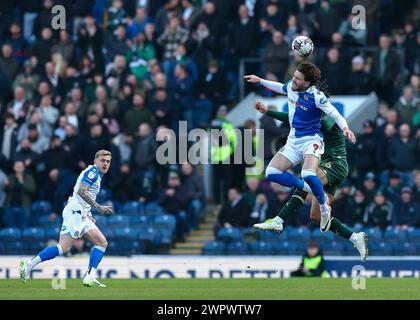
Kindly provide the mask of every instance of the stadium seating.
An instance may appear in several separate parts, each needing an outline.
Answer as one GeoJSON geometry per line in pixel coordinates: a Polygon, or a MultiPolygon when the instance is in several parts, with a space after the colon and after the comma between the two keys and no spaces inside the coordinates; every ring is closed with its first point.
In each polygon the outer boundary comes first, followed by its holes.
{"type": "Polygon", "coordinates": [[[20,240],[21,236],[21,230],[17,228],[7,228],[0,230],[0,242],[4,243],[5,242],[16,242],[20,240]]]}
{"type": "Polygon", "coordinates": [[[367,235],[370,241],[375,242],[381,242],[382,240],[382,233],[380,229],[378,228],[369,228],[365,230],[365,232],[367,235]]]}
{"type": "Polygon", "coordinates": [[[99,204],[103,204],[108,201],[111,201],[112,199],[112,194],[111,190],[105,188],[101,188],[98,195],[97,196],[96,200],[99,204]]]}
{"type": "Polygon", "coordinates": [[[44,229],[53,228],[61,226],[62,222],[62,219],[58,217],[52,220],[51,221],[48,215],[43,215],[36,218],[36,222],[35,225],[39,227],[44,229]]]}
{"type": "Polygon", "coordinates": [[[122,206],[121,214],[126,215],[138,215],[142,213],[143,211],[143,205],[139,202],[135,201],[131,201],[126,203],[122,206]]]}
{"type": "Polygon", "coordinates": [[[221,228],[217,233],[217,239],[218,239],[227,243],[233,241],[240,241],[241,239],[241,231],[237,228],[221,228]]]}
{"type": "Polygon", "coordinates": [[[129,216],[129,223],[130,227],[137,228],[143,227],[147,227],[152,226],[151,220],[150,217],[143,215],[136,215],[134,216],[129,216]]]}
{"type": "Polygon", "coordinates": [[[412,228],[407,231],[407,237],[409,242],[414,243],[420,243],[420,228],[412,228]]]}
{"type": "Polygon", "coordinates": [[[307,242],[310,239],[311,233],[309,229],[305,227],[300,227],[302,228],[290,228],[290,229],[287,236],[289,241],[303,242],[307,242]]]}
{"type": "Polygon", "coordinates": [[[232,241],[226,244],[226,249],[225,251],[226,255],[246,255],[249,253],[248,249],[248,245],[242,241],[236,240],[234,241],[232,241]]]}
{"type": "Polygon", "coordinates": [[[383,240],[387,242],[396,242],[403,243],[407,241],[407,235],[406,231],[398,229],[395,229],[391,227],[389,228],[387,228],[384,233],[383,240]]]}
{"type": "Polygon", "coordinates": [[[272,248],[272,246],[270,242],[261,241],[257,241],[251,244],[250,245],[250,251],[252,255],[272,255],[274,252],[272,248]]]}
{"type": "Polygon", "coordinates": [[[335,236],[334,233],[330,232],[321,232],[319,228],[313,230],[311,235],[311,239],[319,243],[326,243],[334,241],[335,236]]]}
{"type": "Polygon", "coordinates": [[[344,251],[344,246],[342,243],[333,241],[328,241],[326,242],[321,244],[323,251],[324,255],[342,255],[344,251]]]}
{"type": "Polygon", "coordinates": [[[52,206],[50,202],[46,201],[37,201],[31,204],[31,216],[35,217],[44,216],[48,216],[52,211],[52,206]]]}
{"type": "Polygon", "coordinates": [[[202,254],[205,255],[220,255],[224,254],[225,247],[225,243],[221,241],[209,241],[203,246],[202,250],[202,254]]]}
{"type": "Polygon", "coordinates": [[[146,253],[155,253],[160,243],[161,238],[161,234],[159,232],[156,228],[148,227],[150,228],[142,228],[138,229],[137,234],[137,238],[139,242],[144,244],[146,248],[146,253]]]}
{"type": "Polygon", "coordinates": [[[241,230],[241,237],[243,241],[247,243],[251,243],[259,240],[262,234],[262,231],[258,230],[256,230],[253,228],[243,228],[245,229],[241,230]]]}
{"type": "Polygon", "coordinates": [[[161,226],[169,228],[173,230],[175,229],[176,225],[176,217],[172,215],[164,214],[162,215],[161,215],[154,217],[154,225],[158,227],[159,226],[161,226]]]}
{"type": "Polygon", "coordinates": [[[119,228],[128,227],[129,225],[129,217],[121,215],[113,215],[108,218],[108,226],[109,226],[113,228],[119,228]]]}

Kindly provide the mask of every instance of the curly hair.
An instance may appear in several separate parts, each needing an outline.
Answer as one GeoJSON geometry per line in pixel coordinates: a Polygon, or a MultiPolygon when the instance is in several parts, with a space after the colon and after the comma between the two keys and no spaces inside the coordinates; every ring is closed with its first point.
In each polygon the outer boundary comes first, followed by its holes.
{"type": "Polygon", "coordinates": [[[311,86],[315,86],[320,90],[324,92],[324,93],[327,97],[329,96],[328,89],[327,85],[325,81],[321,81],[321,70],[314,64],[310,62],[306,61],[302,62],[298,65],[297,70],[303,74],[305,79],[305,81],[309,82],[311,86]]]}

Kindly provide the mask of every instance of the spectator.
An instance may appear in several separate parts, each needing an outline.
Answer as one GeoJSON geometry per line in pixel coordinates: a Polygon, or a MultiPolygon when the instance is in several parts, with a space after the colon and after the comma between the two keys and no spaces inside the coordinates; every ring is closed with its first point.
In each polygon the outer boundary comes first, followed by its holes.
{"type": "Polygon", "coordinates": [[[16,121],[20,124],[24,121],[27,112],[29,108],[29,103],[25,98],[25,92],[23,88],[21,87],[17,87],[14,91],[14,99],[10,102],[9,103],[7,107],[9,111],[13,113],[16,121]]]}
{"type": "Polygon", "coordinates": [[[302,259],[302,261],[299,267],[296,271],[292,271],[291,274],[292,277],[325,277],[327,273],[326,271],[325,262],[323,258],[322,252],[318,245],[315,241],[309,241],[307,249],[302,259]]]}
{"type": "Polygon", "coordinates": [[[324,77],[328,85],[328,90],[334,95],[343,94],[344,90],[345,90],[343,81],[336,81],[336,74],[345,74],[345,68],[340,59],[340,54],[338,48],[330,48],[327,53],[327,60],[322,69],[323,73],[323,77],[324,77]]]}
{"type": "Polygon", "coordinates": [[[246,190],[243,195],[244,199],[247,201],[248,205],[250,208],[254,208],[256,201],[257,196],[260,192],[259,187],[259,180],[254,177],[250,177],[246,179],[246,190]]]}
{"type": "Polygon", "coordinates": [[[56,213],[60,212],[61,208],[67,197],[72,191],[75,182],[77,178],[75,171],[77,171],[77,163],[70,153],[64,149],[60,137],[54,136],[51,142],[51,148],[43,152],[37,160],[45,165],[45,173],[38,186],[44,193],[44,197],[53,204],[52,210],[56,213]]]}
{"type": "Polygon", "coordinates": [[[151,129],[150,125],[146,123],[139,124],[138,132],[138,136],[134,142],[134,162],[136,170],[136,174],[138,177],[141,184],[142,189],[147,189],[149,193],[153,190],[156,173],[155,168],[155,161],[157,146],[154,136],[151,129]]]}
{"type": "Polygon", "coordinates": [[[416,113],[420,111],[420,99],[415,99],[413,89],[411,86],[405,86],[403,90],[403,94],[394,105],[394,109],[397,110],[398,117],[402,123],[412,124],[416,113]]]}
{"type": "Polygon", "coordinates": [[[1,169],[0,170],[0,226],[3,226],[3,213],[6,201],[6,192],[5,190],[7,186],[9,183],[8,178],[5,172],[1,169]]]}
{"type": "Polygon", "coordinates": [[[108,10],[108,23],[107,27],[110,32],[114,31],[117,27],[119,25],[124,25],[126,22],[126,17],[125,19],[126,14],[125,10],[123,7],[123,1],[121,0],[114,0],[112,1],[112,5],[108,10]]]}
{"type": "Polygon", "coordinates": [[[124,203],[130,201],[141,201],[140,196],[140,183],[136,174],[132,172],[131,166],[126,162],[122,162],[118,173],[115,177],[115,179],[111,180],[110,185],[113,194],[113,198],[121,203],[124,203]]]}
{"type": "Polygon", "coordinates": [[[354,28],[353,29],[352,24],[355,18],[357,20],[356,13],[352,13],[348,16],[347,20],[342,21],[338,31],[340,33],[344,36],[346,43],[346,44],[350,45],[361,46],[365,46],[367,42],[367,32],[366,28],[354,28]]]}
{"type": "Polygon", "coordinates": [[[24,138],[21,142],[17,149],[12,158],[12,162],[15,163],[19,161],[23,162],[28,172],[34,172],[35,167],[34,166],[39,156],[39,153],[34,152],[31,147],[32,147],[30,142],[28,138],[24,138]]]}
{"type": "Polygon", "coordinates": [[[410,137],[410,132],[411,130],[409,124],[402,124],[399,129],[399,137],[394,137],[389,148],[388,152],[388,156],[391,162],[396,173],[400,174],[402,186],[412,187],[414,178],[413,176],[413,172],[416,166],[416,156],[419,152],[418,147],[414,139],[410,137]]]}
{"type": "Polygon", "coordinates": [[[9,183],[6,187],[7,197],[6,201],[7,205],[7,209],[4,214],[4,218],[6,226],[9,227],[25,228],[31,223],[29,210],[32,202],[32,197],[36,189],[35,181],[30,174],[25,173],[25,164],[21,161],[16,161],[13,166],[13,174],[9,175],[8,179],[9,183]],[[18,208],[21,210],[12,210],[18,208]]]}
{"type": "Polygon", "coordinates": [[[225,228],[238,227],[240,228],[249,226],[249,219],[251,210],[247,202],[243,197],[237,188],[230,188],[228,192],[228,202],[224,204],[218,216],[218,223],[219,227],[225,228]]]}
{"type": "Polygon", "coordinates": [[[364,59],[360,56],[355,56],[352,60],[352,71],[348,77],[346,83],[345,87],[347,90],[346,94],[353,95],[366,95],[370,93],[371,89],[371,78],[369,74],[364,70],[365,66],[364,63],[364,59]]]}
{"type": "Polygon", "coordinates": [[[95,155],[96,151],[101,149],[108,150],[109,148],[109,140],[107,136],[104,131],[104,127],[100,124],[95,124],[90,127],[89,134],[80,138],[84,143],[80,143],[80,159],[86,164],[91,162],[95,155]]]}
{"type": "Polygon", "coordinates": [[[318,40],[319,46],[328,46],[330,43],[330,35],[336,31],[337,31],[340,25],[340,18],[336,11],[330,4],[328,0],[322,0],[320,3],[320,7],[316,13],[316,20],[315,24],[316,32],[316,37],[318,40]]]}
{"type": "Polygon", "coordinates": [[[193,84],[188,72],[187,68],[183,65],[177,64],[175,68],[175,72],[176,82],[174,89],[174,100],[181,115],[180,120],[184,120],[187,121],[188,131],[194,127],[193,108],[193,84]]]}
{"type": "Polygon", "coordinates": [[[376,180],[375,182],[376,177],[374,173],[372,172],[368,172],[365,177],[363,182],[362,191],[365,196],[368,203],[372,202],[377,191],[376,184],[376,180]]]}
{"type": "Polygon", "coordinates": [[[263,57],[264,61],[264,69],[273,73],[279,78],[277,79],[283,79],[287,68],[288,62],[289,48],[287,44],[284,40],[282,32],[278,31],[274,31],[272,37],[272,42],[267,45],[264,49],[263,57]]]}
{"type": "Polygon", "coordinates": [[[391,202],[385,198],[383,192],[379,190],[375,194],[374,198],[374,202],[371,203],[367,206],[364,217],[364,224],[370,227],[379,227],[383,231],[390,225],[392,220],[392,216],[393,206],[391,202]]]}
{"type": "Polygon", "coordinates": [[[401,187],[401,183],[400,176],[396,173],[391,173],[388,185],[384,191],[384,195],[385,195],[387,199],[389,199],[394,206],[395,206],[397,202],[400,198],[401,187]]]}
{"type": "Polygon", "coordinates": [[[118,55],[125,56],[129,49],[129,42],[126,35],[126,31],[125,26],[121,24],[116,27],[116,29],[112,34],[108,34],[107,39],[106,37],[105,45],[107,49],[107,58],[110,62],[118,55]]]}
{"type": "Polygon", "coordinates": [[[228,90],[229,82],[226,74],[222,68],[220,68],[219,63],[215,60],[210,60],[208,66],[207,72],[203,75],[198,84],[197,87],[199,98],[203,100],[209,100],[210,102],[208,108],[205,112],[208,118],[205,120],[207,126],[211,116],[213,116],[213,107],[215,106],[222,105],[226,103],[226,97],[228,90]]]}
{"type": "Polygon", "coordinates": [[[104,37],[103,32],[101,28],[96,26],[94,18],[91,16],[86,16],[84,20],[85,24],[80,26],[78,30],[78,41],[77,45],[81,50],[81,54],[87,56],[95,62],[95,69],[99,71],[104,71],[104,57],[102,53],[102,49],[104,42],[104,37]]]}
{"type": "Polygon", "coordinates": [[[196,229],[198,226],[198,222],[200,218],[205,201],[204,186],[202,177],[197,174],[194,167],[188,162],[184,162],[181,167],[182,175],[182,184],[186,186],[186,188],[191,195],[191,199],[188,205],[188,220],[192,229],[196,229]]]}
{"type": "Polygon", "coordinates": [[[71,41],[69,33],[67,30],[60,30],[58,43],[54,44],[51,49],[51,53],[52,55],[57,54],[61,55],[64,60],[67,64],[72,64],[74,63],[75,53],[75,46],[73,42],[71,41]]]}
{"type": "Polygon", "coordinates": [[[177,241],[185,242],[185,234],[188,228],[187,221],[187,216],[186,212],[188,204],[191,198],[189,193],[185,186],[181,185],[180,181],[179,176],[176,172],[171,172],[169,176],[168,186],[163,192],[159,199],[158,203],[163,207],[166,213],[171,214],[176,216],[177,220],[177,241]]]}
{"type": "MultiPolygon", "coordinates": [[[[7,113],[5,117],[5,124],[3,128],[1,128],[0,134],[1,150],[1,154],[8,163],[13,157],[16,150],[16,147],[18,143],[17,139],[18,133],[18,126],[15,121],[14,117],[12,113],[7,113]]],[[[5,168],[9,166],[5,166],[5,168]]]]}
{"type": "Polygon", "coordinates": [[[361,190],[356,190],[355,195],[354,193],[354,198],[350,196],[346,205],[345,210],[345,219],[343,219],[343,223],[347,223],[352,226],[357,225],[355,224],[363,225],[365,221],[363,221],[366,208],[367,204],[366,198],[364,194],[361,190]]]}
{"type": "Polygon", "coordinates": [[[16,60],[20,66],[22,65],[29,56],[29,46],[27,42],[23,37],[21,33],[21,27],[17,22],[13,22],[10,26],[9,30],[11,35],[8,41],[12,46],[13,50],[13,56],[16,60]]]}
{"type": "Polygon", "coordinates": [[[140,33],[144,33],[146,28],[146,25],[151,22],[151,18],[149,17],[145,8],[139,7],[138,7],[136,11],[136,16],[132,19],[127,19],[127,37],[130,39],[135,39],[140,33]]]}
{"type": "Polygon", "coordinates": [[[239,59],[252,56],[256,54],[256,49],[258,45],[258,28],[255,21],[249,15],[247,6],[243,4],[239,7],[238,14],[238,18],[233,24],[231,29],[229,33],[229,48],[232,60],[232,66],[236,73],[239,65],[239,59]],[[246,37],[242,36],[246,34],[246,37]]]}
{"type": "Polygon", "coordinates": [[[415,202],[412,196],[412,190],[408,187],[404,187],[401,191],[401,197],[399,201],[393,206],[393,225],[399,229],[406,230],[410,227],[418,227],[420,224],[420,208],[418,207],[418,203],[415,202]]]}
{"type": "Polygon", "coordinates": [[[256,197],[256,200],[252,208],[253,208],[251,212],[250,217],[249,225],[252,225],[256,223],[260,223],[266,221],[264,220],[268,219],[269,211],[268,212],[269,205],[267,196],[263,193],[259,193],[256,197]]]}
{"type": "Polygon", "coordinates": [[[354,164],[358,171],[358,175],[362,177],[366,175],[367,173],[375,170],[375,162],[376,142],[374,132],[374,125],[373,121],[369,120],[365,120],[363,124],[363,134],[358,137],[358,140],[355,146],[355,164],[354,164]]]}
{"type": "Polygon", "coordinates": [[[133,146],[132,148],[133,142],[133,136],[130,132],[126,131],[119,134],[113,138],[112,142],[119,150],[121,161],[124,165],[124,163],[129,164],[132,158],[133,146]]]}
{"type": "Polygon", "coordinates": [[[175,112],[173,104],[168,96],[168,91],[164,88],[156,88],[154,99],[151,104],[151,109],[153,110],[154,116],[156,120],[156,125],[159,126],[163,125],[168,127],[172,127],[174,119],[174,112],[175,112]]]}
{"type": "Polygon", "coordinates": [[[399,62],[400,60],[397,53],[390,46],[390,38],[386,35],[381,35],[379,42],[379,48],[378,52],[375,56],[373,64],[373,68],[372,72],[375,86],[375,90],[379,97],[384,100],[390,104],[393,103],[393,99],[394,85],[398,77],[399,67],[400,69],[399,62]]]}
{"type": "Polygon", "coordinates": [[[15,77],[19,69],[19,65],[15,58],[13,56],[13,50],[12,46],[8,43],[4,43],[2,47],[2,54],[0,58],[0,69],[6,77],[7,78],[7,82],[10,86],[12,84],[15,77]]]}
{"type": "Polygon", "coordinates": [[[35,41],[34,45],[33,45],[31,54],[37,57],[38,61],[38,65],[41,66],[45,65],[51,58],[51,51],[54,44],[53,35],[53,33],[50,27],[47,27],[42,30],[41,37],[39,40],[35,41]]]}
{"type": "Polygon", "coordinates": [[[41,77],[33,72],[33,62],[29,59],[25,61],[23,68],[23,72],[17,75],[18,76],[14,79],[13,86],[14,90],[19,87],[23,88],[24,94],[26,100],[31,100],[37,87],[41,77]]]}
{"type": "Polygon", "coordinates": [[[170,63],[175,59],[176,51],[178,45],[186,43],[189,37],[189,31],[181,27],[179,18],[177,16],[173,16],[168,23],[165,28],[165,32],[156,40],[158,44],[163,47],[163,68],[166,74],[169,75],[169,71],[170,63]]]}
{"type": "Polygon", "coordinates": [[[124,121],[125,125],[124,126],[128,131],[133,133],[137,130],[138,126],[142,123],[147,123],[153,127],[155,123],[154,117],[148,108],[144,106],[144,96],[141,92],[136,92],[133,96],[133,108],[127,111],[124,116],[124,121]]]}
{"type": "Polygon", "coordinates": [[[417,171],[415,175],[413,190],[413,194],[414,200],[418,203],[416,204],[420,205],[420,171],[417,171]]]}

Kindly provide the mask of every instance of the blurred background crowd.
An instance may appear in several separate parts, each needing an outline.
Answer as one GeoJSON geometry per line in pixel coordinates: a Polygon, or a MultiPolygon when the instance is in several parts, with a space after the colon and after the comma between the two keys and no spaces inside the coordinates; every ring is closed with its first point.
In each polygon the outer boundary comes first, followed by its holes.
{"type": "MultiPolygon", "coordinates": [[[[300,59],[291,55],[289,46],[296,35],[309,35],[315,43],[315,51],[311,59],[319,65],[332,95],[364,95],[375,91],[380,100],[376,119],[366,120],[356,145],[347,148],[351,175],[336,197],[333,214],[349,225],[413,227],[420,227],[420,38],[418,1],[284,0],[207,0],[20,0],[12,1],[0,0],[0,227],[25,228],[37,224],[37,217],[32,216],[34,204],[44,200],[52,205],[47,220],[59,219],[63,205],[71,193],[78,174],[91,163],[97,149],[109,149],[113,155],[110,172],[103,181],[104,199],[120,205],[133,201],[145,206],[152,203],[177,219],[177,240],[183,240],[186,233],[196,228],[206,202],[202,172],[188,163],[177,165],[158,165],[154,156],[159,145],[155,137],[167,137],[169,129],[177,131],[179,119],[188,121],[188,128],[234,128],[224,116],[241,98],[239,88],[241,69],[268,79],[284,82],[290,79],[300,59]],[[366,28],[353,29],[351,8],[358,3],[366,8],[366,28]],[[66,11],[65,30],[52,30],[53,5],[63,5],[66,11]]],[[[219,226],[246,227],[276,214],[286,202],[292,191],[269,183],[263,177],[245,176],[243,165],[215,165],[214,174],[213,202],[224,204],[219,217],[219,226]]],[[[259,126],[265,130],[265,163],[273,156],[272,143],[283,143],[289,129],[264,116],[259,126]]],[[[292,224],[309,227],[309,197],[292,224]]],[[[246,92],[253,91],[270,98],[274,94],[260,87],[246,86],[246,92]]],[[[258,125],[250,119],[241,128],[255,129],[258,125]]],[[[232,143],[226,155],[232,156],[236,145],[232,143]]]]}

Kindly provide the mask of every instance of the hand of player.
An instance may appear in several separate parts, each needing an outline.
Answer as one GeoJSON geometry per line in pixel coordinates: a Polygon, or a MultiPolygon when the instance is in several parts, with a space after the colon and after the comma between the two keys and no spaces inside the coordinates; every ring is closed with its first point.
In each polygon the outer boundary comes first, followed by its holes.
{"type": "Polygon", "coordinates": [[[355,144],[357,140],[356,139],[355,134],[347,127],[343,129],[344,134],[348,140],[349,139],[353,144],[355,144]]]}
{"type": "Polygon", "coordinates": [[[98,212],[105,215],[108,215],[113,213],[113,209],[112,206],[101,206],[98,208],[98,212]]]}
{"type": "Polygon", "coordinates": [[[257,101],[255,105],[255,109],[261,113],[265,114],[267,111],[267,109],[263,103],[259,101],[257,101]]]}
{"type": "Polygon", "coordinates": [[[261,78],[255,75],[246,75],[245,74],[244,79],[248,81],[246,82],[255,83],[260,83],[261,79],[261,78]]]}

